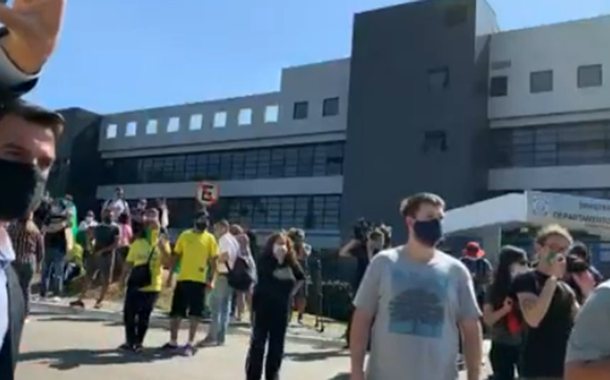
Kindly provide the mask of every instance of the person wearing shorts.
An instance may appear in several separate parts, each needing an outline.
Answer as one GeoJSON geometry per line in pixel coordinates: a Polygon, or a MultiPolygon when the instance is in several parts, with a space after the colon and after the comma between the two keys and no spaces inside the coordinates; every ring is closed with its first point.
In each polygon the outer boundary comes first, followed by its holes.
{"type": "Polygon", "coordinates": [[[84,307],[84,299],[93,281],[99,277],[101,281],[101,287],[99,296],[94,308],[100,308],[107,292],[109,286],[112,280],[112,274],[117,247],[119,246],[120,232],[118,225],[114,223],[111,209],[104,209],[103,214],[102,223],[92,228],[92,250],[91,254],[84,255],[83,264],[86,274],[85,278],[79,299],[69,304],[74,307],[84,307]]]}
{"type": "Polygon", "coordinates": [[[184,348],[185,354],[190,355],[195,354],[195,338],[198,325],[204,313],[208,271],[214,271],[215,260],[218,255],[218,244],[213,234],[207,232],[209,218],[207,212],[201,211],[196,214],[194,228],[182,232],[176,242],[169,275],[167,281],[169,287],[173,282],[174,268],[180,261],[180,267],[174,291],[170,313],[170,341],[162,347],[167,350],[174,350],[178,348],[178,333],[182,320],[188,318],[190,323],[188,342],[184,348]]]}

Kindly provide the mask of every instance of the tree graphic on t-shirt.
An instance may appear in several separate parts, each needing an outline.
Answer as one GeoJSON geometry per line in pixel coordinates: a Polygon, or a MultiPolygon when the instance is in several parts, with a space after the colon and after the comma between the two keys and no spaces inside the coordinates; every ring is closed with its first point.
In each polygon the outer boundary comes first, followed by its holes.
{"type": "Polygon", "coordinates": [[[437,294],[426,289],[420,288],[410,288],[401,292],[392,299],[389,306],[390,316],[390,320],[398,323],[405,322],[412,325],[411,331],[418,331],[424,325],[428,325],[432,327],[438,326],[443,322],[444,314],[442,304],[437,294]]]}

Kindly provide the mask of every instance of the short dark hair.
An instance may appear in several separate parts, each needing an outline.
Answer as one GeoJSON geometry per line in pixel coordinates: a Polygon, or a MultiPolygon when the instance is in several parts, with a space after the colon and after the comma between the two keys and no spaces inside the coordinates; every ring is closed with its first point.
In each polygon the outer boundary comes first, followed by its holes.
{"type": "Polygon", "coordinates": [[[587,247],[583,242],[577,241],[572,246],[569,253],[578,257],[585,260],[588,260],[589,256],[589,252],[587,247]]]}
{"type": "Polygon", "coordinates": [[[64,117],[59,113],[28,102],[21,99],[16,99],[0,104],[0,121],[4,116],[13,115],[27,121],[50,129],[57,140],[63,132],[65,124],[64,117]]]}
{"type": "Polygon", "coordinates": [[[404,199],[400,204],[400,212],[403,217],[415,217],[421,206],[425,204],[429,204],[435,206],[444,208],[445,204],[444,200],[439,196],[435,194],[431,193],[427,193],[419,193],[404,199]]]}

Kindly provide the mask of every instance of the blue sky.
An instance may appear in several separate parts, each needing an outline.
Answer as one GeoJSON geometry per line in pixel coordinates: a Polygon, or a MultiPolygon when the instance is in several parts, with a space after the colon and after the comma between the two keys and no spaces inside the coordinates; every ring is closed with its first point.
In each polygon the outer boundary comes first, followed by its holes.
{"type": "MultiPolygon", "coordinates": [[[[349,56],[353,13],[405,2],[393,0],[319,0],[298,1],[290,0],[176,0],[172,1],[150,0],[69,0],[60,46],[46,68],[41,82],[29,99],[53,108],[60,108],[76,106],[102,113],[110,113],[142,108],[186,103],[276,90],[279,85],[280,71],[282,67],[349,56]]],[[[488,0],[498,15],[500,26],[505,30],[558,22],[610,13],[610,0],[488,0]]]]}

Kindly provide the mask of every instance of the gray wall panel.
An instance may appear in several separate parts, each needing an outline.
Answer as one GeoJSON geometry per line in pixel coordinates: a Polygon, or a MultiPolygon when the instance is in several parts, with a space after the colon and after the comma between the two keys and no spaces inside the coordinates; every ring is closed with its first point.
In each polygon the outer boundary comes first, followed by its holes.
{"type": "MultiPolygon", "coordinates": [[[[477,37],[484,35],[485,29],[493,29],[495,22],[478,22],[475,16],[477,5],[475,0],[452,2],[436,0],[410,3],[359,14],[355,18],[352,48],[347,139],[345,155],[342,219],[343,230],[347,232],[355,219],[361,216],[392,223],[398,240],[405,238],[404,222],[398,212],[400,199],[417,192],[426,191],[438,193],[446,199],[449,207],[456,207],[476,200],[484,194],[487,186],[486,142],[487,138],[487,98],[488,42],[477,37]],[[449,84],[446,89],[429,90],[428,71],[444,67],[449,68],[449,84]],[[447,150],[424,149],[426,132],[441,131],[446,134],[447,150]],[[455,4],[466,4],[466,20],[451,27],[446,23],[448,9],[455,4]]],[[[482,10],[480,17],[493,17],[493,12],[482,10]]]]}

